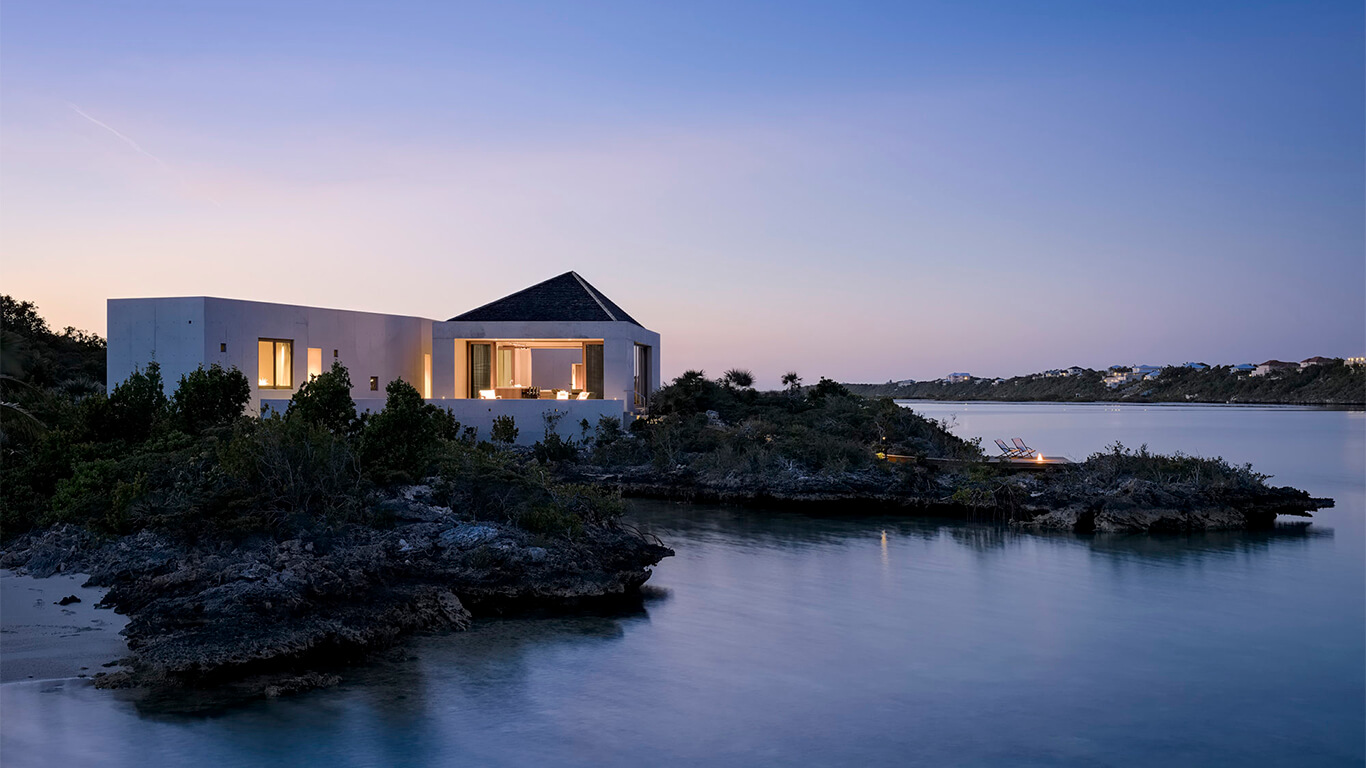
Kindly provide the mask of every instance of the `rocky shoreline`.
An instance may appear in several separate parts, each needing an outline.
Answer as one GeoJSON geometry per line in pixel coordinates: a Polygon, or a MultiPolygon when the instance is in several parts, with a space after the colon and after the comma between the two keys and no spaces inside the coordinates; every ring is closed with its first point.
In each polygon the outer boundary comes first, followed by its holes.
{"type": "Polygon", "coordinates": [[[1073,468],[991,476],[987,481],[964,472],[917,469],[900,475],[869,471],[824,475],[791,475],[752,479],[709,479],[682,468],[664,473],[645,465],[609,472],[575,471],[574,479],[606,486],[628,497],[759,507],[779,507],[824,513],[891,514],[999,521],[1019,528],[1073,532],[1148,533],[1263,529],[1273,526],[1278,516],[1312,517],[1313,511],[1334,506],[1333,499],[1312,497],[1305,491],[1288,487],[1205,488],[1196,483],[1173,481],[1163,483],[1132,478],[1100,483],[1083,464],[1073,468]]]}
{"type": "Polygon", "coordinates": [[[658,541],[617,523],[587,525],[576,536],[540,536],[507,524],[465,519],[448,508],[431,503],[430,490],[419,485],[383,502],[394,523],[382,528],[352,525],[306,531],[287,539],[260,536],[241,541],[214,540],[190,543],[150,531],[106,540],[74,526],[61,525],[17,538],[0,555],[0,566],[38,577],[75,572],[90,573],[88,585],[110,587],[103,603],[131,619],[124,633],[132,654],[117,671],[97,675],[96,685],[104,688],[196,689],[229,686],[243,696],[278,695],[336,683],[339,667],[397,643],[404,635],[421,630],[461,630],[477,615],[538,606],[560,607],[631,598],[651,575],[650,567],[674,553],[658,541]]]}

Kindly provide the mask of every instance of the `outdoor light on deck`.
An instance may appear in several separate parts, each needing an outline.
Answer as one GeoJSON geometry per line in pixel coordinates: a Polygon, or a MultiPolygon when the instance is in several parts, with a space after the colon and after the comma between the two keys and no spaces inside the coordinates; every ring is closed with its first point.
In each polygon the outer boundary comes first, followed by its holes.
{"type": "Polygon", "coordinates": [[[1036,461],[1041,462],[1043,462],[1044,458],[1042,454],[1037,452],[1036,457],[1036,461]]]}

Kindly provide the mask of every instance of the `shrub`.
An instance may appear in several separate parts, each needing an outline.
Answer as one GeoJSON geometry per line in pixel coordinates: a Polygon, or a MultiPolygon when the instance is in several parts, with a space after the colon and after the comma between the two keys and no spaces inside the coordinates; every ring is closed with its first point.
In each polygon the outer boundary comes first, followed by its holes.
{"type": "Polygon", "coordinates": [[[148,438],[156,427],[164,423],[169,412],[169,401],[165,394],[159,364],[151,361],[145,371],[137,369],[124,381],[115,386],[105,402],[105,409],[102,427],[106,438],[131,442],[142,442],[148,438]]]}
{"type": "Polygon", "coordinates": [[[383,410],[367,419],[360,433],[359,452],[362,466],[367,477],[382,484],[417,481],[424,477],[434,460],[443,440],[455,440],[459,434],[460,426],[449,411],[424,401],[418,390],[399,378],[386,386],[386,403],[383,410]]]}
{"type": "Polygon", "coordinates": [[[564,414],[557,412],[546,412],[544,416],[545,426],[544,438],[533,445],[533,456],[541,465],[553,462],[572,461],[576,459],[578,454],[578,448],[573,439],[565,439],[560,436],[557,428],[564,414]]]}
{"type": "Polygon", "coordinates": [[[504,414],[494,418],[491,431],[491,440],[496,443],[511,445],[516,441],[519,431],[515,424],[515,420],[513,416],[504,414]]]}
{"type": "Polygon", "coordinates": [[[182,376],[172,398],[172,408],[176,425],[188,434],[195,435],[201,434],[207,429],[229,425],[241,416],[250,398],[250,384],[246,376],[236,368],[226,370],[216,363],[206,369],[202,366],[191,372],[182,376]]]}
{"type": "Polygon", "coordinates": [[[266,514],[275,511],[315,518],[352,519],[359,510],[362,498],[359,466],[346,440],[318,424],[299,419],[270,418],[244,422],[218,453],[218,463],[233,485],[237,496],[231,504],[265,514],[256,525],[268,530],[283,524],[283,517],[266,514]]]}
{"type": "Polygon", "coordinates": [[[337,435],[348,434],[357,428],[357,418],[354,401],[351,396],[352,387],[348,369],[339,361],[335,361],[329,370],[303,383],[289,402],[285,415],[287,419],[299,419],[322,427],[337,435]]]}

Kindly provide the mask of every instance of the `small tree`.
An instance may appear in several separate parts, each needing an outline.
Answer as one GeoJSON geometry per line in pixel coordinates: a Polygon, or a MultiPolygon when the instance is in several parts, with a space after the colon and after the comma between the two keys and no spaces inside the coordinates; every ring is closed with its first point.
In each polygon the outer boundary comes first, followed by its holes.
{"type": "Polygon", "coordinates": [[[501,415],[494,418],[491,433],[491,440],[496,443],[510,445],[515,442],[519,431],[515,424],[514,416],[509,415],[501,415]]]}
{"type": "Polygon", "coordinates": [[[323,426],[334,434],[344,434],[354,431],[358,425],[355,404],[351,397],[351,382],[348,369],[339,361],[334,361],[329,371],[323,373],[302,384],[290,401],[286,413],[286,418],[297,419],[323,426]]]}
{"type": "Polygon", "coordinates": [[[819,403],[824,401],[828,397],[849,397],[851,394],[845,386],[835,381],[829,379],[825,377],[821,377],[818,383],[808,390],[808,397],[814,402],[819,403]]]}
{"type": "Polygon", "coordinates": [[[801,386],[801,378],[796,371],[789,371],[781,376],[781,382],[790,394],[794,394],[800,390],[801,386]]]}
{"type": "Polygon", "coordinates": [[[206,369],[201,365],[193,371],[182,376],[172,398],[173,413],[177,426],[188,434],[197,435],[210,428],[228,425],[241,416],[250,398],[250,384],[246,376],[236,368],[226,370],[216,363],[206,369]]]}
{"type": "Polygon", "coordinates": [[[416,388],[401,379],[396,379],[386,386],[386,403],[383,410],[367,419],[361,433],[359,452],[363,470],[372,479],[382,483],[418,481],[425,475],[440,448],[442,440],[455,440],[460,430],[450,411],[425,402],[416,388]]]}
{"type": "Polygon", "coordinates": [[[159,364],[154,361],[149,363],[145,371],[136,368],[128,378],[114,387],[106,403],[106,420],[105,427],[110,438],[138,442],[146,440],[156,426],[163,422],[169,411],[169,401],[165,394],[159,364]]]}

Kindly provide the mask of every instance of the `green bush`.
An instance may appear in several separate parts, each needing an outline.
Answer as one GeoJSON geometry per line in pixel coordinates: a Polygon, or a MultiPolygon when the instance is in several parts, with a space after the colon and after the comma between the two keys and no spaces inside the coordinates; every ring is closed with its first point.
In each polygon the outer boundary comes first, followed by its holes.
{"type": "Polygon", "coordinates": [[[363,489],[359,464],[346,439],[333,433],[322,425],[299,419],[277,418],[245,421],[217,453],[217,463],[228,482],[223,494],[230,508],[244,508],[266,515],[257,523],[264,529],[277,529],[288,515],[345,520],[354,519],[362,507],[363,489]]]}
{"type": "Polygon", "coordinates": [[[500,415],[493,419],[490,438],[492,442],[507,445],[511,445],[516,441],[519,431],[515,424],[515,418],[510,415],[500,415]]]}
{"type": "Polygon", "coordinates": [[[392,382],[386,387],[386,403],[383,410],[367,419],[359,436],[359,453],[362,466],[368,478],[381,484],[410,483],[421,480],[431,467],[443,442],[456,440],[461,428],[449,411],[425,402],[413,386],[400,379],[392,382]]]}
{"type": "Polygon", "coordinates": [[[137,369],[124,381],[116,385],[106,401],[103,428],[105,439],[122,440],[135,443],[145,441],[156,428],[164,423],[169,415],[169,401],[165,394],[159,364],[151,361],[145,371],[137,369]]]}
{"type": "Polygon", "coordinates": [[[573,439],[563,439],[558,432],[558,425],[565,414],[559,412],[546,412],[543,417],[545,422],[544,438],[533,445],[533,456],[541,464],[556,462],[572,461],[578,458],[578,448],[573,439]]]}
{"type": "Polygon", "coordinates": [[[303,383],[289,401],[285,415],[287,419],[298,419],[324,428],[336,435],[349,434],[358,427],[355,405],[351,395],[352,386],[348,369],[339,361],[335,361],[329,370],[303,383]]]}
{"type": "Polygon", "coordinates": [[[230,425],[243,415],[243,411],[250,399],[250,384],[246,376],[236,368],[226,370],[216,363],[206,369],[202,366],[191,372],[182,376],[171,399],[176,425],[187,434],[198,435],[209,429],[230,425]]]}

